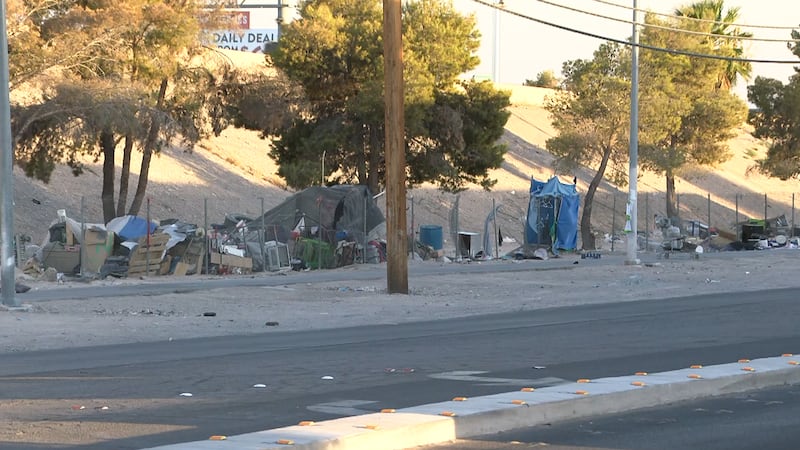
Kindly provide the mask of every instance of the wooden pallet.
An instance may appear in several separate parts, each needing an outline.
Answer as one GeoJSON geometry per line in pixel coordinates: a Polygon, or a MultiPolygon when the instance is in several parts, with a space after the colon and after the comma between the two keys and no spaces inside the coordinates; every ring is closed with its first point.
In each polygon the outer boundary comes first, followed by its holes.
{"type": "Polygon", "coordinates": [[[128,276],[134,275],[151,274],[156,275],[159,273],[160,265],[166,249],[166,245],[170,238],[168,234],[164,233],[150,234],[148,247],[148,237],[144,236],[138,240],[138,244],[131,254],[129,261],[128,276]]]}

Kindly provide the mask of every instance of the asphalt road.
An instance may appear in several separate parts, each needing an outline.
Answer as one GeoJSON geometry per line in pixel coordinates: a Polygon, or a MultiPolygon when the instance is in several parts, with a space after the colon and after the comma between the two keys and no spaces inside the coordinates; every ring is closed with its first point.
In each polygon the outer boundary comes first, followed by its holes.
{"type": "Polygon", "coordinates": [[[686,449],[719,450],[796,450],[800,441],[800,386],[783,386],[777,388],[683,403],[622,414],[600,417],[589,420],[573,421],[458,441],[451,444],[420,447],[425,450],[519,450],[531,448],[546,448],[550,450],[606,449],[625,450],[663,450],[686,449]]]}
{"type": "Polygon", "coordinates": [[[671,370],[697,363],[714,364],[800,351],[799,304],[795,290],[775,290],[756,293],[713,295],[653,302],[647,301],[562,308],[431,322],[300,332],[271,332],[257,335],[109,346],[3,355],[0,367],[0,405],[13,405],[2,417],[19,419],[19,423],[6,424],[0,447],[24,450],[48,448],[133,449],[208,438],[214,434],[231,435],[295,424],[302,420],[323,420],[360,413],[514,390],[523,385],[538,387],[568,380],[671,370]],[[66,445],[65,429],[74,423],[95,427],[85,436],[69,437],[74,445],[66,445]],[[24,431],[14,435],[14,425],[24,431]]]}

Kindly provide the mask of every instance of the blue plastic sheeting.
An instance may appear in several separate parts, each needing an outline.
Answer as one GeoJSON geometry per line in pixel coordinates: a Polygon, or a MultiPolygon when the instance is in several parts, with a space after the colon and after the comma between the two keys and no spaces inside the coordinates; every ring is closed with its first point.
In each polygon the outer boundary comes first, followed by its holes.
{"type": "Polygon", "coordinates": [[[128,215],[112,219],[106,226],[107,229],[116,233],[124,241],[136,241],[141,237],[154,232],[157,227],[156,222],[150,222],[149,233],[148,232],[148,223],[146,219],[137,216],[128,215]]]}
{"type": "Polygon", "coordinates": [[[580,199],[575,185],[560,182],[556,176],[545,182],[531,179],[530,198],[525,232],[526,244],[550,246],[555,253],[559,250],[574,250],[577,246],[578,214],[580,203],[580,199]]]}

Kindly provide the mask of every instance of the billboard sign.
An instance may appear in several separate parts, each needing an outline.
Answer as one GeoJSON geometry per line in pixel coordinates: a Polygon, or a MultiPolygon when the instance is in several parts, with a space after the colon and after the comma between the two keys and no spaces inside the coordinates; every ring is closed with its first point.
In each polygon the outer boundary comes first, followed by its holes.
{"type": "Polygon", "coordinates": [[[211,32],[212,41],[215,46],[219,48],[257,53],[261,53],[265,52],[267,44],[276,42],[278,31],[277,29],[241,29],[239,30],[228,30],[211,32]]]}

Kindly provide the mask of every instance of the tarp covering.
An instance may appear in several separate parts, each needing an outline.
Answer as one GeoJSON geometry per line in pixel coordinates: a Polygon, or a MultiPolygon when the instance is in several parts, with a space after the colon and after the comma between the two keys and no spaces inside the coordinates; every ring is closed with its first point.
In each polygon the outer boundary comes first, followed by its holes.
{"type": "Polygon", "coordinates": [[[249,229],[265,228],[265,239],[284,243],[290,240],[293,234],[305,237],[315,237],[332,244],[344,240],[365,244],[372,240],[385,238],[385,219],[382,212],[376,205],[368,188],[360,185],[339,185],[341,186],[323,187],[317,186],[308,188],[289,197],[283,202],[260,217],[254,219],[247,224],[249,229]]]}
{"type": "Polygon", "coordinates": [[[560,182],[556,176],[545,182],[531,179],[530,197],[525,230],[526,244],[550,246],[555,253],[559,250],[574,250],[577,246],[578,212],[580,203],[580,199],[575,185],[560,182]]]}
{"type": "Polygon", "coordinates": [[[106,224],[106,229],[115,233],[124,241],[136,241],[141,237],[154,232],[157,228],[157,224],[151,221],[148,228],[148,221],[141,217],[130,215],[118,217],[113,219],[106,224]]]}

